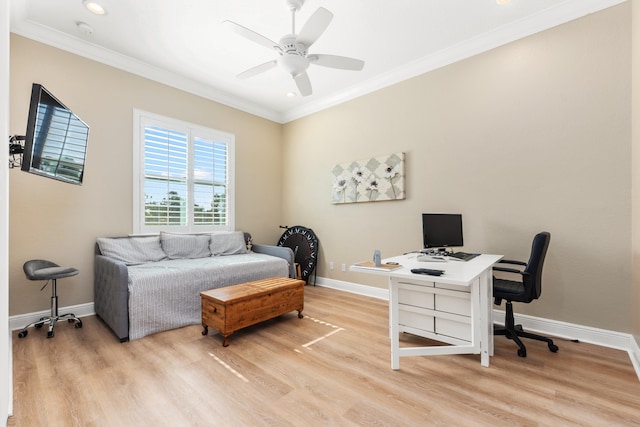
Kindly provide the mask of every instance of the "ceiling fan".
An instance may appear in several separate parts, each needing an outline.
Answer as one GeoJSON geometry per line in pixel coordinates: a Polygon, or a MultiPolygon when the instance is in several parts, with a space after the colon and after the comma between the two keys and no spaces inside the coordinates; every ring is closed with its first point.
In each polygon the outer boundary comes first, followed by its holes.
{"type": "Polygon", "coordinates": [[[312,86],[308,75],[306,71],[310,64],[314,64],[337,69],[358,71],[363,69],[364,61],[348,57],[324,54],[308,54],[307,50],[323,33],[331,22],[333,15],[329,10],[321,7],[317,9],[302,28],[298,34],[295,33],[295,14],[304,5],[304,0],[286,0],[287,5],[292,14],[292,33],[281,37],[279,44],[241,25],[231,21],[224,21],[223,25],[238,34],[252,41],[275,51],[279,54],[278,58],[251,68],[237,75],[241,79],[248,78],[279,66],[292,76],[301,95],[307,96],[312,94],[312,86]]]}

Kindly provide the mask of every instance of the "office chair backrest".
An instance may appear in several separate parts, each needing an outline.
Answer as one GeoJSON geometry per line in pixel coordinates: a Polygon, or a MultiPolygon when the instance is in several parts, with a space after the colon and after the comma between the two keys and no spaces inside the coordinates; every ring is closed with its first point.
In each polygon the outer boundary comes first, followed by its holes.
{"type": "Polygon", "coordinates": [[[523,283],[525,287],[525,291],[529,294],[529,299],[531,300],[539,298],[541,294],[541,282],[543,266],[550,240],[550,232],[541,232],[536,235],[533,240],[530,258],[523,272],[523,283]]]}

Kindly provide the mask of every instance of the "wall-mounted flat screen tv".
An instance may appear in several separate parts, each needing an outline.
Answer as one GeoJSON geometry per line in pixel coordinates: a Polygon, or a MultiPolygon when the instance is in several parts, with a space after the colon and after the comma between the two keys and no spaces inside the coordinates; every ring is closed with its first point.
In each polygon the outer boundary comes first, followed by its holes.
{"type": "Polygon", "coordinates": [[[34,82],[32,89],[23,158],[21,168],[24,171],[78,185],[82,184],[84,174],[89,128],[84,122],[41,85],[34,82]]]}

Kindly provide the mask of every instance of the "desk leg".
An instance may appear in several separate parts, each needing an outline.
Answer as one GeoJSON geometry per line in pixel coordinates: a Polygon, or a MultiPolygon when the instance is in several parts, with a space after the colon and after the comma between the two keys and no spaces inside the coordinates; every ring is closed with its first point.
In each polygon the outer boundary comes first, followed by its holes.
{"type": "Polygon", "coordinates": [[[399,345],[399,332],[398,321],[399,317],[398,298],[398,290],[397,283],[396,285],[391,277],[389,281],[389,327],[391,346],[391,368],[396,371],[400,368],[399,345]]]}
{"type": "Polygon", "coordinates": [[[493,354],[493,334],[492,311],[492,279],[491,270],[488,269],[479,276],[480,297],[481,335],[481,365],[488,368],[490,363],[490,358],[493,354]]]}

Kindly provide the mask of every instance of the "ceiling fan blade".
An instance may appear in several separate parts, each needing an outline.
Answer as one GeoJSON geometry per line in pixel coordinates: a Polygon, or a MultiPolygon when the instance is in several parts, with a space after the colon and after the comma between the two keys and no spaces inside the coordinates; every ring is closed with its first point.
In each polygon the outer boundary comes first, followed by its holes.
{"type": "Polygon", "coordinates": [[[244,37],[254,42],[264,46],[271,49],[279,49],[279,44],[241,25],[231,21],[225,20],[222,24],[227,28],[232,31],[239,35],[244,37]]]}
{"type": "Polygon", "coordinates": [[[302,96],[307,96],[312,94],[312,89],[310,80],[307,73],[303,72],[294,77],[295,82],[302,96]]]}
{"type": "Polygon", "coordinates": [[[312,55],[307,55],[307,59],[312,63],[318,65],[326,67],[341,69],[346,70],[350,70],[359,71],[363,69],[364,65],[364,61],[358,59],[347,57],[334,55],[318,54],[314,54],[312,55]]]}
{"type": "Polygon", "coordinates": [[[318,8],[301,29],[296,41],[303,44],[308,48],[319,38],[329,25],[334,15],[328,10],[322,7],[318,8]]]}
{"type": "Polygon", "coordinates": [[[277,65],[276,59],[271,61],[267,62],[251,68],[237,75],[237,78],[241,79],[245,79],[259,74],[273,68],[277,65]]]}

